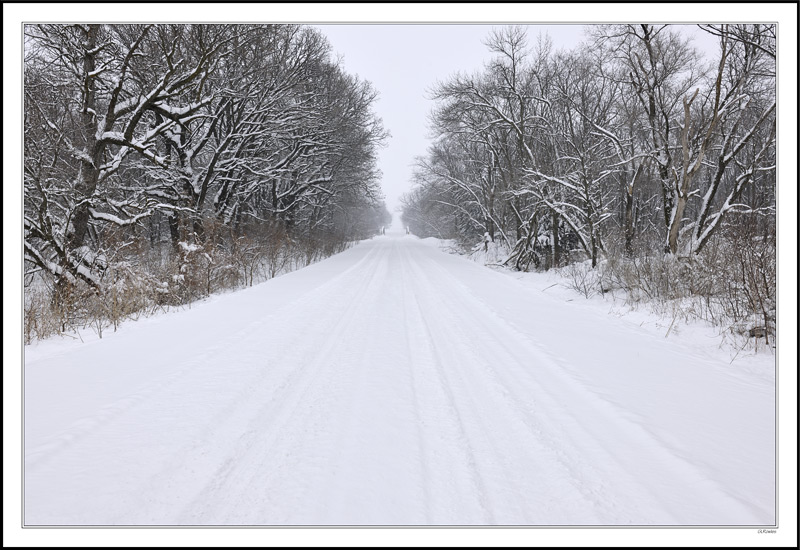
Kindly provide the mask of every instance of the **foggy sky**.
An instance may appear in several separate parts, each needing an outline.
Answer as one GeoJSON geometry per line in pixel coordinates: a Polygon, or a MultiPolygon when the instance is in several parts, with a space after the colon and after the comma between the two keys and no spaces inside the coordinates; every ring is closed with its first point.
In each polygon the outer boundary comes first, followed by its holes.
{"type": "MultiPolygon", "coordinates": [[[[416,157],[424,156],[430,143],[427,123],[429,114],[434,104],[427,93],[437,81],[443,81],[457,72],[468,73],[479,71],[493,55],[483,43],[493,29],[502,26],[480,24],[330,24],[314,26],[326,35],[336,56],[341,56],[346,71],[372,83],[380,95],[374,109],[391,135],[387,147],[379,151],[379,167],[382,172],[382,186],[390,212],[396,213],[400,206],[399,197],[411,188],[412,166],[416,157]]],[[[559,24],[555,25],[527,25],[529,45],[534,45],[540,34],[551,37],[554,50],[575,48],[585,37],[585,25],[559,24]]],[[[684,25],[683,31],[696,37],[696,46],[706,50],[714,47],[715,41],[692,25],[684,25]]]]}

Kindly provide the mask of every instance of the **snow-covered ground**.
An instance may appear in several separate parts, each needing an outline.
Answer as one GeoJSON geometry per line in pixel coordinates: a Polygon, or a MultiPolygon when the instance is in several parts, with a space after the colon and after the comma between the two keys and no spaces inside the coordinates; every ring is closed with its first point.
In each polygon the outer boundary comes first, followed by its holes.
{"type": "MultiPolygon", "coordinates": [[[[718,327],[684,312],[680,308],[695,305],[676,302],[669,305],[631,302],[626,299],[625,291],[613,289],[602,295],[592,291],[589,297],[574,288],[575,284],[567,274],[554,270],[543,272],[519,272],[501,265],[507,254],[498,248],[490,248],[486,254],[481,247],[477,247],[465,257],[515,279],[532,290],[539,291],[564,302],[568,307],[581,309],[590,308],[601,314],[619,317],[653,334],[692,348],[693,352],[729,363],[731,375],[760,378],[775,384],[776,359],[774,341],[768,347],[763,338],[746,338],[744,334],[732,333],[728,327],[718,327]]],[[[438,243],[439,249],[452,253],[459,253],[459,248],[451,241],[427,239],[432,245],[438,243]]],[[[757,319],[750,327],[759,324],[757,319]]],[[[581,269],[589,269],[587,265],[581,269]]]]}
{"type": "Polygon", "coordinates": [[[85,342],[57,339],[26,346],[24,377],[24,519],[26,525],[660,525],[766,526],[775,524],[775,358],[767,353],[731,361],[688,329],[669,336],[646,314],[616,316],[606,303],[572,298],[542,278],[501,273],[440,250],[437,243],[403,235],[388,235],[367,241],[327,260],[239,292],[215,297],[186,310],[125,324],[118,332],[85,342]]]}

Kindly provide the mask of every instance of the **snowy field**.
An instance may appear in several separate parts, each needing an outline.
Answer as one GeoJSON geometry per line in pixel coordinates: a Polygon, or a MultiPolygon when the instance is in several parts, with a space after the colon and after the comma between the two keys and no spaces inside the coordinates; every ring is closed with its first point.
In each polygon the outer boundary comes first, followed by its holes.
{"type": "Polygon", "coordinates": [[[53,339],[25,347],[24,392],[24,524],[32,525],[291,525],[769,526],[775,524],[775,358],[767,353],[731,358],[710,335],[685,327],[665,339],[666,326],[640,311],[623,316],[606,301],[588,301],[556,285],[547,276],[502,273],[440,250],[437,242],[403,235],[374,238],[317,264],[239,292],[217,296],[189,309],[129,323],[100,340],[53,339]]]}

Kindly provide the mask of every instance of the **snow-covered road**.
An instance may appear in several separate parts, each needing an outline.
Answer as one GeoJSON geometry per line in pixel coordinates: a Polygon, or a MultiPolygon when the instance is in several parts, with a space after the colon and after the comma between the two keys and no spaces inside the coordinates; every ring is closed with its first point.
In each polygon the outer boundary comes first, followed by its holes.
{"type": "Polygon", "coordinates": [[[90,343],[45,343],[25,348],[25,521],[26,525],[767,525],[775,523],[774,388],[769,382],[735,376],[730,366],[640,329],[637,325],[529,289],[512,278],[442,251],[413,237],[376,237],[325,261],[243,291],[214,298],[189,310],[129,323],[116,333],[90,343]]]}

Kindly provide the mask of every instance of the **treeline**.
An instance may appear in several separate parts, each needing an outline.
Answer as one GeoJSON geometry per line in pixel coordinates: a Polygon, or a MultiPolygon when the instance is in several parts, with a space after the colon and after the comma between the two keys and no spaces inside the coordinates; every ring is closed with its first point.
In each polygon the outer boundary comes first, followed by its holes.
{"type": "Polygon", "coordinates": [[[326,38],[313,28],[295,25],[91,25],[25,25],[24,58],[24,247],[26,298],[26,335],[29,339],[93,322],[98,328],[151,308],[186,303],[219,289],[253,282],[341,250],[349,242],[374,235],[389,217],[380,192],[375,153],[388,135],[371,109],[377,94],[370,84],[346,73],[333,56],[326,38]]]}
{"type": "Polygon", "coordinates": [[[589,264],[579,278],[592,280],[594,291],[602,292],[619,285],[633,294],[666,300],[694,296],[729,302],[712,308],[740,321],[755,314],[765,326],[774,323],[775,300],[776,164],[776,46],[774,25],[701,25],[694,30],[712,34],[719,48],[713,55],[701,56],[681,27],[643,24],[594,26],[584,44],[571,51],[554,51],[547,36],[533,42],[522,27],[494,31],[485,42],[494,58],[477,74],[456,74],[435,86],[431,127],[436,138],[427,155],[418,161],[414,190],[404,197],[403,221],[417,235],[456,239],[467,244],[479,243],[486,233],[505,251],[504,264],[523,270],[589,264]]]}

